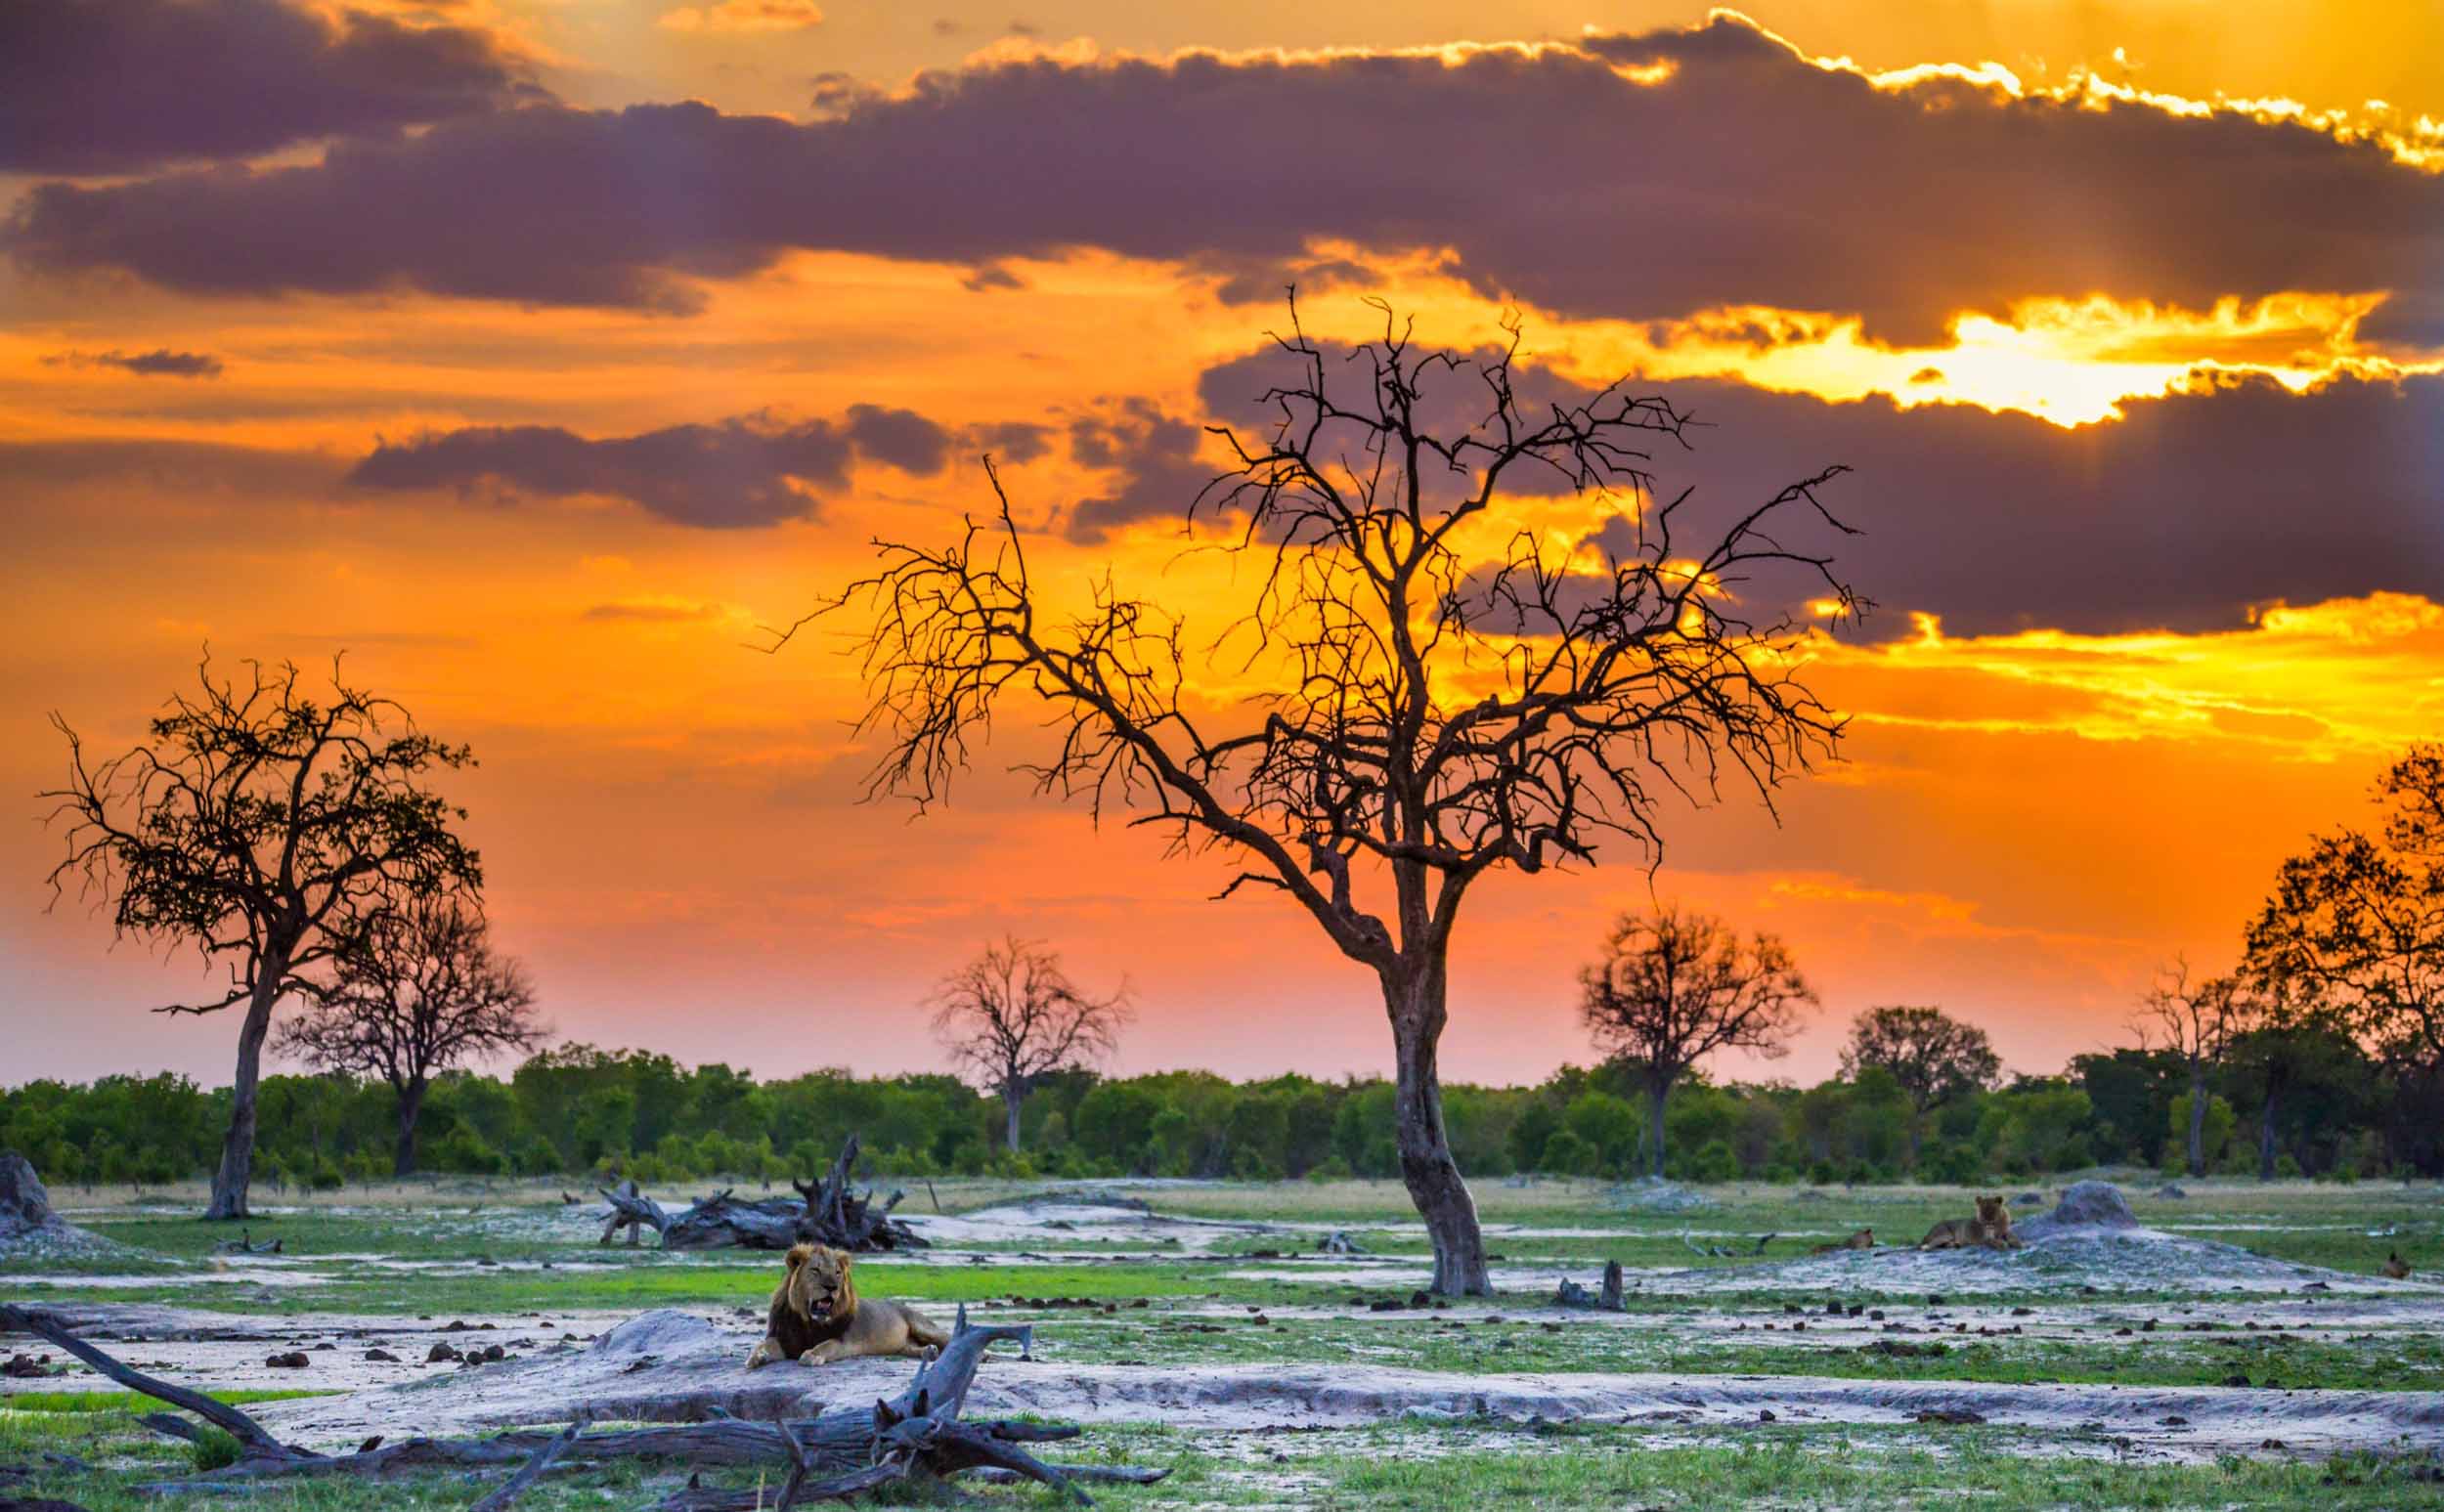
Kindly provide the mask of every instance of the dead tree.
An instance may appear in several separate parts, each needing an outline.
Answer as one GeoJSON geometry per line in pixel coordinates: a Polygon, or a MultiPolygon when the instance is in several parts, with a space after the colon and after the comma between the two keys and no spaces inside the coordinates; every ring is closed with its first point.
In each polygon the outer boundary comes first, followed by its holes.
{"type": "Polygon", "coordinates": [[[738,1201],[727,1188],[698,1200],[683,1212],[672,1215],[627,1181],[617,1188],[599,1188],[610,1206],[600,1242],[607,1245],[624,1227],[633,1247],[643,1228],[654,1229],[664,1249],[698,1250],[730,1247],[780,1250],[807,1239],[858,1253],[927,1247],[927,1241],[892,1213],[905,1193],[895,1190],[878,1204],[870,1188],[860,1195],[850,1184],[860,1142],[851,1133],[828,1176],[820,1183],[793,1183],[801,1197],[738,1201]]]}
{"type": "Polygon", "coordinates": [[[1005,1108],[1007,1148],[1014,1153],[1020,1149],[1022,1105],[1027,1094],[1046,1073],[1110,1057],[1130,1015],[1126,985],[1105,997],[1090,995],[1069,979],[1056,952],[1013,936],[984,948],[978,956],[941,978],[930,1000],[937,1010],[934,1027],[955,1062],[1002,1100],[1005,1108]]]}
{"type": "Polygon", "coordinates": [[[493,950],[483,913],[467,900],[444,895],[410,898],[375,922],[334,959],[332,976],[302,1015],[285,1025],[277,1046],[323,1070],[381,1077],[397,1098],[394,1175],[406,1177],[415,1169],[417,1125],[430,1080],[437,1072],[502,1052],[533,1050],[551,1031],[536,1015],[533,990],[519,963],[493,950]]]}
{"type": "Polygon", "coordinates": [[[1817,1001],[1780,938],[1762,931],[1745,940],[1714,917],[1666,905],[1651,915],[1625,914],[1612,926],[1599,959],[1581,971],[1582,1015],[1598,1047],[1629,1063],[1645,1085],[1649,1102],[1651,1174],[1665,1173],[1665,1113],[1670,1088],[1699,1060],[1722,1050],[1742,1049],[1768,1056],[1783,1055],[1802,1011],[1817,1001]]]}
{"type": "Polygon", "coordinates": [[[229,969],[229,990],[216,1001],[165,1006],[158,1013],[202,1015],[242,1006],[231,1118],[205,1217],[226,1220],[247,1217],[261,1056],[277,1006],[292,992],[316,990],[315,970],[360,940],[398,896],[470,893],[481,885],[479,858],[450,828],[465,814],[425,786],[432,774],[471,764],[470,751],[424,736],[399,705],[334,681],[328,703],[310,697],[294,665],[250,663],[245,679],[216,680],[208,658],[199,669],[199,692],[175,695],[150,722],[149,738],[119,756],[89,766],[80,738],[60,715],[52,720],[70,745],[67,786],[43,794],[66,828],[66,853],[49,875],[56,896],[70,885],[110,909],[114,930],[170,948],[191,945],[229,969]]]}
{"type": "Polygon", "coordinates": [[[1843,529],[1816,497],[1837,467],[1729,511],[1697,542],[1690,495],[1656,500],[1645,445],[1681,440],[1685,415],[1619,385],[1540,405],[1518,395],[1511,346],[1479,358],[1418,349],[1387,311],[1383,335],[1336,360],[1295,324],[1290,335],[1276,342],[1292,374],[1261,398],[1274,422],[1261,440],[1215,426],[1230,467],[1182,507],[1189,531],[1254,562],[1244,591],[1194,666],[1185,617],[1100,580],[1082,606],[1056,603],[987,458],[997,512],[944,546],[881,541],[879,567],[814,614],[857,606],[870,703],[860,728],[886,739],[868,793],[940,801],[1006,696],[1048,710],[1054,751],[1030,771],[1044,791],[1128,811],[1186,852],[1214,848],[1236,869],[1222,896],[1249,886],[1283,893],[1377,982],[1396,1045],[1396,1144],[1404,1180],[1432,1239],[1436,1292],[1489,1291],[1481,1228],[1445,1130],[1438,1067],[1452,934],[1465,891],[1490,869],[1592,862],[1607,836],[1655,857],[1662,796],[1709,796],[1727,775],[1763,794],[1831,751],[1843,723],[1799,679],[1800,604],[1844,619],[1862,604],[1785,525],[1843,529]],[[1541,528],[1539,497],[1559,494],[1581,532],[1593,502],[1612,515],[1593,535],[1541,528]],[[1260,696],[1209,700],[1200,677],[1218,663],[1220,676],[1260,696]]]}
{"type": "Polygon", "coordinates": [[[620,1229],[627,1229],[629,1247],[638,1246],[643,1229],[650,1228],[656,1232],[658,1240],[667,1229],[670,1220],[660,1205],[643,1196],[634,1180],[626,1180],[616,1188],[598,1188],[611,1209],[598,1244],[609,1245],[620,1229]]]}
{"type": "MultiPolygon", "coordinates": [[[[951,1339],[897,1397],[872,1406],[777,1424],[727,1419],[587,1433],[584,1413],[556,1435],[515,1432],[488,1439],[373,1441],[353,1454],[325,1454],[281,1443],[240,1408],[137,1371],[84,1340],[40,1307],[0,1304],[0,1332],[22,1332],[47,1339],[117,1384],[174,1404],[234,1436],[240,1447],[236,1462],[185,1481],[142,1488],[153,1491],[188,1493],[292,1476],[350,1475],[376,1478],[404,1468],[522,1465],[522,1469],[479,1504],[495,1512],[556,1462],[598,1463],[620,1458],[652,1458],[714,1466],[786,1465],[790,1471],[777,1511],[800,1499],[843,1499],[900,1480],[934,1480],[978,1471],[1037,1481],[1089,1502],[1075,1482],[1102,1480],[1144,1484],[1163,1478],[1167,1471],[1046,1464],[1020,1446],[1079,1438],[1076,1426],[961,1419],[967,1396],[987,1348],[998,1341],[1032,1348],[1032,1325],[976,1325],[960,1307],[951,1339]]],[[[764,1503],[761,1487],[732,1491],[684,1490],[661,1505],[689,1512],[749,1512],[764,1503]]],[[[154,1413],[141,1420],[158,1431],[193,1440],[199,1432],[185,1419],[154,1413]]]]}
{"type": "Polygon", "coordinates": [[[2205,1175],[2204,1128],[2210,1101],[2210,1077],[2232,1049],[2235,1040],[2255,1022],[2259,1004],[2238,977],[2223,974],[2193,983],[2186,957],[2176,957],[2171,965],[2161,968],[2144,1002],[2145,1015],[2137,1026],[2144,1046],[2158,1039],[2181,1058],[2187,1075],[2190,1103],[2185,1147],[2187,1170],[2194,1178],[2205,1175]]]}

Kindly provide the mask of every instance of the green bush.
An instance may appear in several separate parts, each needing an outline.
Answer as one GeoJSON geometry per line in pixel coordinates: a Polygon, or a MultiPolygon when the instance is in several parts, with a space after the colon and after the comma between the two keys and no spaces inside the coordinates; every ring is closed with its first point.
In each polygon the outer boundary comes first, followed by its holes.
{"type": "Polygon", "coordinates": [[[218,1427],[202,1426],[191,1445],[191,1454],[194,1467],[197,1472],[207,1472],[234,1465],[240,1457],[241,1447],[234,1435],[218,1427]]]}

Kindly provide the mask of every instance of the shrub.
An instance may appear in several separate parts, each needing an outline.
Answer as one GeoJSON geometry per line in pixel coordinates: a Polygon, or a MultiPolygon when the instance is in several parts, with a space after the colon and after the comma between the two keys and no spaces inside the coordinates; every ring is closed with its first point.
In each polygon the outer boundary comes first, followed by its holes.
{"type": "Polygon", "coordinates": [[[191,1451],[194,1467],[197,1472],[207,1472],[234,1465],[240,1457],[241,1447],[234,1435],[221,1428],[205,1425],[200,1428],[191,1444],[191,1451]]]}

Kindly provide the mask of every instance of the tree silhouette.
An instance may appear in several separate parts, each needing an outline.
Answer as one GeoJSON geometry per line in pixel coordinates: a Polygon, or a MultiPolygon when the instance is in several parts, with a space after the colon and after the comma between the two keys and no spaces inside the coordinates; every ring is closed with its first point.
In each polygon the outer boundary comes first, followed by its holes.
{"type": "Polygon", "coordinates": [[[1600,958],[1581,971],[1582,1015],[1598,1047],[1623,1060],[1641,1080],[1649,1100],[1651,1173],[1660,1178],[1666,1170],[1665,1112],[1670,1090],[1696,1062],[1721,1050],[1743,1049],[1772,1058],[1784,1055],[1802,1013],[1818,1001],[1780,938],[1760,931],[1744,941],[1718,918],[1666,905],[1651,915],[1625,914],[1610,929],[1600,958]]]}
{"type": "Polygon", "coordinates": [[[372,929],[399,895],[470,891],[481,883],[478,856],[450,828],[465,815],[423,785],[431,773],[471,764],[469,751],[421,734],[402,707],[339,683],[336,666],[328,702],[307,697],[294,665],[247,662],[248,677],[216,681],[208,657],[198,669],[199,691],[171,696],[142,744],[98,765],[88,765],[81,739],[60,715],[52,719],[70,744],[67,786],[43,794],[66,828],[66,853],[49,875],[56,896],[73,881],[82,894],[109,907],[115,930],[172,947],[190,945],[229,968],[229,990],[219,1001],[164,1006],[157,1013],[205,1015],[242,1005],[231,1115],[206,1218],[247,1217],[261,1054],[277,1005],[291,991],[311,988],[313,969],[341,955],[372,929]]]}
{"type": "Polygon", "coordinates": [[[2248,930],[2246,970],[2267,982],[2316,997],[2352,1032],[2364,1036],[2397,1064],[2434,1066],[2444,1061],[2444,745],[2417,745],[2378,780],[2375,797],[2386,809],[2384,827],[2375,836],[2349,829],[2316,839],[2309,850],[2283,863],[2272,893],[2248,930]]]}
{"type": "Polygon", "coordinates": [[[2234,975],[2217,975],[2193,983],[2186,958],[2179,958],[2161,970],[2144,1001],[2145,1015],[2137,1026],[2143,1045],[2157,1038],[2181,1058],[2188,1076],[2190,1104],[2186,1143],[2187,1169],[2193,1177],[2204,1176],[2204,1131],[2208,1108],[2210,1076],[2231,1051],[2235,1041],[2257,1021],[2261,1005],[2246,983],[2234,975]]]}
{"type": "Polygon", "coordinates": [[[1096,998],[1076,986],[1067,974],[1056,952],[1012,936],[985,949],[940,980],[931,1000],[938,1009],[934,1027],[956,1062],[1001,1099],[1005,1106],[1007,1147],[1014,1153],[1020,1148],[1020,1113],[1027,1093],[1049,1072],[1105,1058],[1116,1050],[1117,1034],[1131,1016],[1125,985],[1107,996],[1096,998]]]}
{"type": "Polygon", "coordinates": [[[1931,1110],[1992,1084],[2000,1073],[2000,1062],[1986,1032],[1928,1006],[1883,1006],[1858,1015],[1841,1058],[1843,1076],[1854,1079],[1862,1066],[1879,1065],[1892,1074],[1910,1104],[1909,1154],[1913,1169],[1921,1152],[1925,1118],[1931,1110]]]}
{"type": "Polygon", "coordinates": [[[858,647],[872,701],[859,729],[886,737],[869,792],[939,800],[1006,698],[1048,711],[1055,750],[1029,770],[1043,790],[1123,809],[1186,853],[1213,848],[1234,867],[1223,897],[1246,887],[1278,892],[1305,911],[1341,954],[1374,974],[1393,1032],[1398,1162],[1433,1244],[1435,1291],[1485,1294],[1489,1285],[1477,1212],[1447,1139],[1437,1068],[1452,933],[1466,890],[1488,871],[1592,861],[1606,835],[1656,853],[1661,796],[1710,797],[1726,774],[1764,794],[1831,751],[1842,724],[1799,679],[1797,603],[1814,597],[1838,619],[1861,607],[1819,556],[1774,534],[1786,521],[1841,530],[1814,493],[1835,467],[1732,512],[1709,544],[1690,545],[1686,496],[1657,503],[1641,444],[1680,439],[1685,415],[1620,386],[1537,407],[1514,388],[1515,327],[1508,348],[1474,358],[1418,349],[1386,308],[1383,333],[1335,362],[1295,324],[1276,344],[1295,375],[1261,396],[1272,429],[1257,439],[1213,426],[1232,463],[1182,508],[1191,535],[1255,565],[1203,655],[1232,683],[1261,680],[1266,692],[1233,705],[1200,688],[1185,616],[1100,580],[1082,609],[1060,613],[1037,579],[999,475],[986,467],[999,509],[944,546],[879,541],[879,569],[815,613],[855,605],[871,616],[858,647]],[[1601,537],[1561,539],[1518,518],[1522,497],[1555,496],[1610,514],[1601,537]]]}
{"type": "Polygon", "coordinates": [[[325,1071],[378,1076],[394,1090],[398,1119],[393,1174],[404,1176],[415,1171],[418,1121],[432,1075],[502,1051],[533,1051],[550,1031],[536,1015],[533,990],[518,963],[493,950],[487,923],[474,907],[452,895],[417,898],[379,918],[333,960],[332,979],[320,987],[304,1015],[287,1022],[277,1048],[325,1071]]]}

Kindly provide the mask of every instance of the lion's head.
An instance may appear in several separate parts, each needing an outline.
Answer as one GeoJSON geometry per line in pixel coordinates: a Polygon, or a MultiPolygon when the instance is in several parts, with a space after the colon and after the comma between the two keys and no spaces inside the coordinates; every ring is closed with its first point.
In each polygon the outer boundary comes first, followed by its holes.
{"type": "Polygon", "coordinates": [[[1977,1220],[1996,1233],[2009,1233],[2011,1225],[2010,1217],[2005,1199],[2000,1194],[1977,1197],[1977,1220]]]}
{"type": "Polygon", "coordinates": [[[852,1257],[847,1252],[814,1243],[801,1243],[788,1250],[784,1289],[790,1308],[811,1322],[838,1317],[854,1310],[854,1293],[851,1281],[852,1257]]]}

